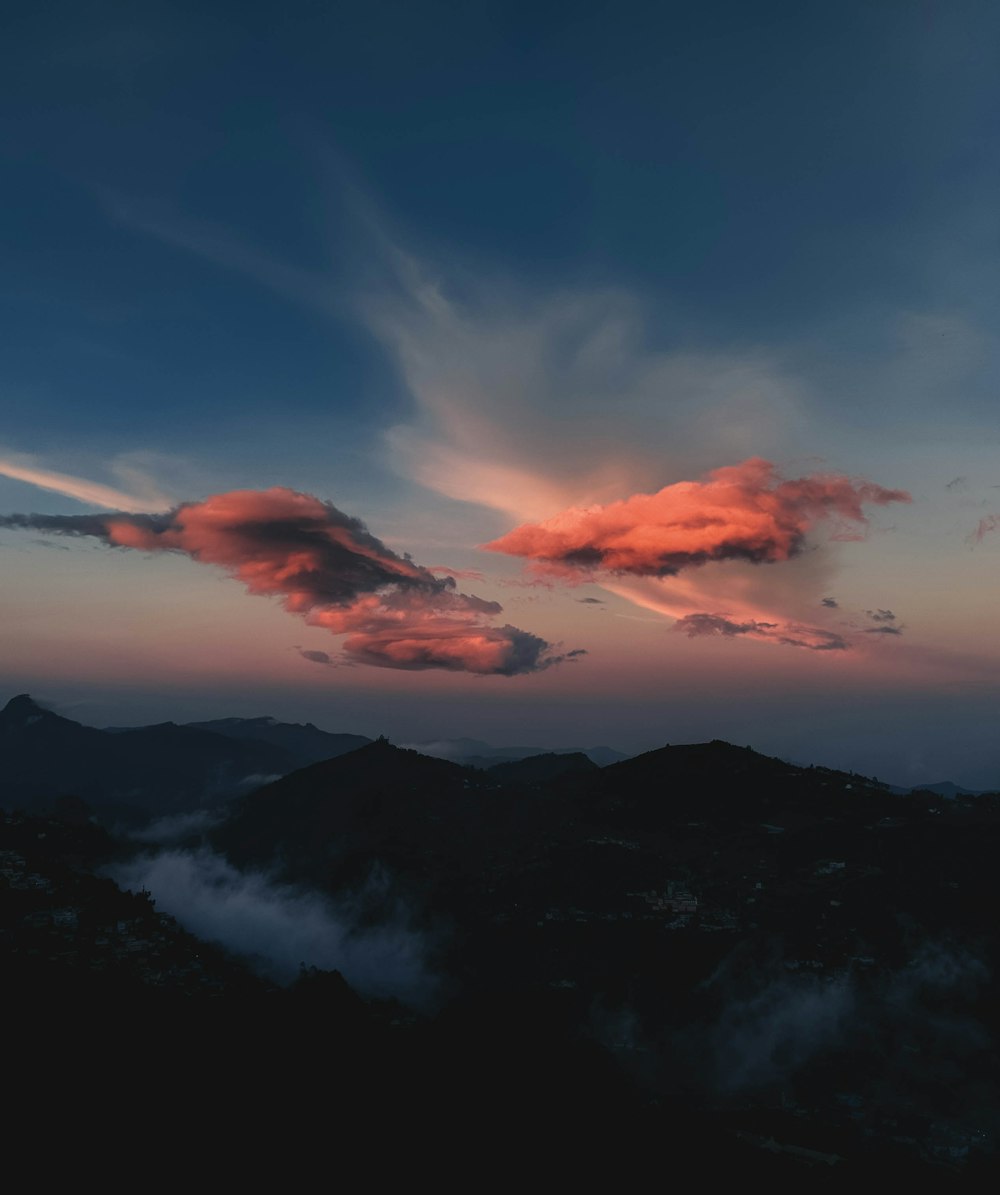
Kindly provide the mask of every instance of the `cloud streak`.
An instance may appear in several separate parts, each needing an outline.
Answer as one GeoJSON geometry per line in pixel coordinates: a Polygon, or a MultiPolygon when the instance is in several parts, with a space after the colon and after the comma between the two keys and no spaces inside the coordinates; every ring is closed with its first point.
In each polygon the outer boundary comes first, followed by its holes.
{"type": "Polygon", "coordinates": [[[843,635],[825,629],[792,624],[781,624],[750,619],[739,623],[723,615],[707,613],[693,613],[677,620],[673,629],[686,634],[690,637],[718,637],[729,638],[740,637],[773,642],[786,646],[804,648],[815,651],[846,651],[850,645],[843,635]]]}
{"type": "MultiPolygon", "coordinates": [[[[78,477],[37,467],[27,458],[0,458],[0,475],[30,484],[39,488],[71,498],[82,503],[125,512],[144,512],[161,507],[169,500],[149,485],[142,494],[132,494],[78,477]]],[[[137,480],[144,480],[134,471],[130,471],[130,475],[137,480]]]]}
{"type": "Polygon", "coordinates": [[[0,517],[0,526],[96,538],[111,546],[148,552],[173,551],[224,569],[255,595],[279,597],[287,611],[344,638],[342,649],[348,660],[380,667],[408,670],[435,669],[508,676],[540,671],[563,659],[546,640],[508,624],[496,626],[501,604],[459,592],[452,576],[437,577],[405,556],[397,555],[369,532],[363,523],[315,497],[278,487],[262,491],[242,490],[215,495],[202,502],[185,503],[161,514],[125,513],[74,516],[14,515],[0,517]]]}
{"type": "Polygon", "coordinates": [[[982,543],[986,536],[1000,529],[1000,515],[991,514],[981,518],[975,530],[966,537],[966,542],[973,545],[982,543]]]}

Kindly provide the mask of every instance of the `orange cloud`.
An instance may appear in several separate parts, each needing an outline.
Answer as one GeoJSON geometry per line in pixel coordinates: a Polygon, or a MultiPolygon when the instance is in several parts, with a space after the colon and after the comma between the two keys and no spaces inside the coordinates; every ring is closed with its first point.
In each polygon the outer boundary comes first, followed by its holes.
{"type": "Polygon", "coordinates": [[[802,551],[807,533],[822,519],[837,519],[836,536],[867,524],[863,506],[912,501],[908,493],[833,474],[819,475],[783,481],[772,464],[756,457],[734,466],[716,469],[705,482],[679,482],[652,494],[637,494],[609,505],[570,509],[540,523],[525,524],[483,547],[490,550],[529,558],[542,572],[554,573],[570,580],[602,574],[617,576],[664,577],[711,562],[746,561],[759,564],[787,561],[802,551]]]}
{"type": "Polygon", "coordinates": [[[503,611],[499,603],[458,592],[453,576],[439,577],[383,545],[360,521],[315,498],[283,487],[262,491],[235,491],[182,505],[167,513],[64,516],[17,515],[0,518],[0,526],[20,527],[62,534],[94,536],[113,546],[143,551],[175,551],[228,571],[253,594],[279,597],[287,610],[338,635],[347,635],[342,648],[349,659],[370,665],[410,670],[434,668],[483,674],[513,675],[541,670],[562,660],[545,640],[510,625],[496,626],[493,620],[503,611]]]}

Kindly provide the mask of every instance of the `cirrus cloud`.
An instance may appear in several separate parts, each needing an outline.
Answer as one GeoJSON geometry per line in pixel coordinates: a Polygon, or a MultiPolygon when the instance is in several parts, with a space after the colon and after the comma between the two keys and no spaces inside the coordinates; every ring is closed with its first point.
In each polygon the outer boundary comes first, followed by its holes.
{"type": "Polygon", "coordinates": [[[972,545],[982,543],[986,536],[1000,528],[1000,515],[993,514],[989,514],[980,519],[976,529],[966,537],[966,542],[972,545]]]}

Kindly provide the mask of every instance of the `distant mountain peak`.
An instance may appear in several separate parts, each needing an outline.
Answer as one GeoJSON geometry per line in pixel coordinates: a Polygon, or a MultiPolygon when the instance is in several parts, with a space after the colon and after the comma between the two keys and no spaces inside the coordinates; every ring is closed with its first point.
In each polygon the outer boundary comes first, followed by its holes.
{"type": "Polygon", "coordinates": [[[28,718],[43,716],[49,712],[35,702],[28,693],[17,695],[10,699],[0,713],[0,718],[9,722],[21,722],[28,718]]]}
{"type": "Polygon", "coordinates": [[[451,768],[463,769],[464,765],[451,760],[429,755],[410,745],[403,745],[397,744],[384,735],[379,735],[359,749],[354,753],[365,758],[370,758],[374,756],[382,756],[388,758],[405,758],[411,761],[421,761],[451,768]]]}
{"type": "Polygon", "coordinates": [[[353,751],[369,743],[371,739],[361,735],[328,732],[321,730],[311,723],[285,723],[269,715],[251,718],[228,718],[188,723],[187,728],[220,735],[235,740],[264,742],[282,750],[287,754],[288,765],[280,770],[284,773],[353,751]]]}

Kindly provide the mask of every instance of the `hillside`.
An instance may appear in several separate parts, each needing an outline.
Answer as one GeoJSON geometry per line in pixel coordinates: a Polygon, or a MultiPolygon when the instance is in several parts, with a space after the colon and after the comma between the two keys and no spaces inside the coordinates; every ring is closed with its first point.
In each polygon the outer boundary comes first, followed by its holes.
{"type": "MultiPolygon", "coordinates": [[[[982,1174],[997,1158],[992,1118],[1000,1104],[1000,1075],[992,1046],[998,1031],[1000,948],[993,923],[998,894],[994,860],[1000,848],[1000,801],[993,797],[891,792],[866,777],[786,762],[720,741],[664,747],[601,769],[582,757],[544,755],[482,771],[392,746],[384,739],[294,771],[232,801],[209,840],[250,887],[208,886],[201,898],[268,914],[278,900],[302,917],[322,898],[350,963],[384,932],[433,979],[433,996],[411,1011],[356,997],[342,980],[304,971],[298,990],[309,993],[309,1017],[287,1006],[311,1050],[332,1016],[357,1089],[376,1070],[391,1087],[394,1117],[411,1118],[414,1098],[429,1118],[501,1114],[506,1092],[542,1120],[556,1106],[579,1123],[603,1123],[641,1152],[668,1141],[681,1158],[706,1150],[749,1173],[863,1175],[940,1173],[960,1157],[969,1174],[982,1174]],[[444,1086],[433,1094],[422,1084],[429,1067],[444,1086]]],[[[68,851],[65,831],[24,831],[8,872],[8,937],[35,991],[72,989],[102,951],[127,961],[139,985],[184,989],[163,961],[175,933],[144,901],[84,875],[109,847],[72,802],[64,804],[80,842],[68,851]],[[57,875],[43,860],[54,852],[62,858],[59,887],[18,895],[21,877],[57,875]],[[101,901],[113,908],[88,939],[80,937],[101,901]]],[[[274,1074],[283,1073],[284,1004],[245,1005],[274,1074]]],[[[16,717],[44,720],[21,701],[16,717]]],[[[223,1007],[238,1007],[222,986],[223,1007]]]]}
{"type": "Polygon", "coordinates": [[[79,798],[108,817],[134,821],[211,806],[260,783],[266,777],[290,770],[291,762],[282,749],[256,741],[238,742],[223,736],[170,723],[111,733],[86,726],[42,708],[27,695],[18,695],[0,711],[0,808],[42,811],[51,807],[53,801],[68,794],[79,798]]]}

